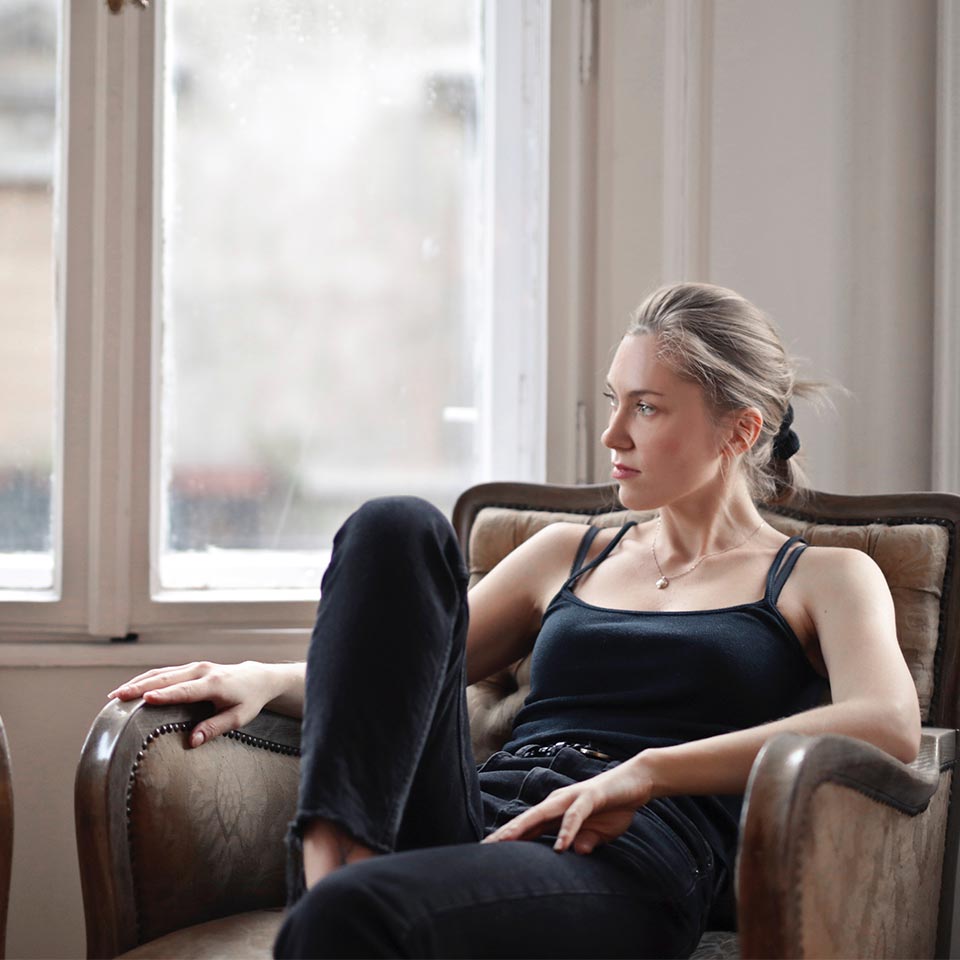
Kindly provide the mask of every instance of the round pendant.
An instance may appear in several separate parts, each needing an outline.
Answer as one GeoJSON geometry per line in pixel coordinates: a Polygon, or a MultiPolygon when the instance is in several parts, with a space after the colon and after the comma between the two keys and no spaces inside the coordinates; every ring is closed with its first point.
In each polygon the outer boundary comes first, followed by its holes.
{"type": "Polygon", "coordinates": [[[665,576],[661,576],[656,582],[656,586],[658,589],[662,589],[666,588],[669,584],[669,580],[665,576]]]}

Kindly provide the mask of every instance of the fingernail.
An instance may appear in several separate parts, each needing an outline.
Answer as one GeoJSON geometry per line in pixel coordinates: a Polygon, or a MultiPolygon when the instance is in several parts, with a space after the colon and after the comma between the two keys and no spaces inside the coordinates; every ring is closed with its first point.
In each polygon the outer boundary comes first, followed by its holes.
{"type": "Polygon", "coordinates": [[[562,846],[562,841],[558,838],[554,845],[553,844],[553,849],[556,851],[560,851],[562,846]]]}
{"type": "Polygon", "coordinates": [[[205,736],[202,730],[195,730],[192,735],[190,740],[191,746],[196,747],[204,743],[205,736]]]}

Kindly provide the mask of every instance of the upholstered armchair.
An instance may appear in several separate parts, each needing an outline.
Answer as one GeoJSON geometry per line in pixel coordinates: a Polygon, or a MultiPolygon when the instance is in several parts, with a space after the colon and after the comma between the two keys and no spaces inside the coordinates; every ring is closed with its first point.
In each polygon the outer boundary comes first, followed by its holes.
{"type": "Polygon", "coordinates": [[[12,780],[9,749],[2,720],[0,720],[0,960],[5,956],[6,930],[12,861],[13,821],[13,803],[12,780]]]}
{"type": "MultiPolygon", "coordinates": [[[[768,521],[786,534],[802,534],[810,543],[852,546],[869,552],[886,575],[894,597],[900,642],[917,686],[925,726],[920,757],[908,766],[861,741],[841,736],[780,735],[768,743],[753,766],[744,806],[736,881],[739,934],[717,930],[706,933],[695,957],[916,957],[948,955],[957,862],[956,808],[951,802],[958,705],[958,637],[960,633],[960,497],[934,494],[850,498],[816,493],[806,504],[790,503],[763,510],[768,521]]],[[[75,812],[90,957],[266,957],[279,922],[283,899],[284,831],[296,799],[298,723],[265,712],[246,728],[199,750],[186,750],[187,731],[209,710],[204,704],[164,709],[114,701],[101,711],[85,743],[77,777],[75,812]]],[[[619,526],[627,515],[617,504],[613,486],[562,487],[489,483],[465,492],[452,517],[475,582],[514,547],[547,523],[562,520],[619,526]]],[[[502,745],[529,687],[529,657],[468,688],[474,746],[478,762],[502,745]]]]}

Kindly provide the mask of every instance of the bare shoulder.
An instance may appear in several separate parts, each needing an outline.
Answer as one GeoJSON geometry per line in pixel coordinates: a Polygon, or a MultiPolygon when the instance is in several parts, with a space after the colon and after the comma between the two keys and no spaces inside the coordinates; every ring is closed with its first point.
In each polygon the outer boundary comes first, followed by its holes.
{"type": "Polygon", "coordinates": [[[797,565],[796,572],[799,581],[809,586],[828,590],[865,589],[875,588],[878,584],[887,585],[880,567],[866,552],[853,547],[825,546],[808,546],[803,553],[803,563],[797,565]]]}
{"type": "Polygon", "coordinates": [[[589,529],[586,524],[569,521],[558,521],[547,525],[534,534],[516,549],[523,549],[528,558],[535,557],[542,560],[545,567],[556,565],[569,567],[580,544],[589,529]]]}
{"type": "Polygon", "coordinates": [[[805,609],[812,621],[817,624],[825,613],[843,608],[846,612],[889,606],[892,612],[892,597],[884,574],[873,558],[858,548],[831,546],[811,546],[804,550],[802,560],[798,562],[791,579],[805,609]]]}
{"type": "Polygon", "coordinates": [[[539,594],[563,572],[562,579],[566,578],[566,572],[572,562],[579,544],[587,529],[585,524],[573,522],[555,522],[547,525],[523,540],[500,561],[481,583],[488,581],[508,583],[515,587],[523,584],[527,592],[539,594]]]}
{"type": "MultiPolygon", "coordinates": [[[[589,528],[588,524],[572,521],[558,521],[544,527],[517,548],[515,560],[522,561],[528,576],[533,576],[537,582],[535,588],[543,608],[567,578],[578,549],[589,528]]],[[[595,537],[588,555],[593,556],[609,538],[604,528],[595,537]]]]}
{"type": "Polygon", "coordinates": [[[499,561],[469,592],[470,617],[467,642],[468,662],[468,684],[487,676],[526,655],[531,648],[546,606],[565,581],[579,543],[586,531],[585,525],[576,523],[554,523],[538,531],[524,540],[499,561]]]}

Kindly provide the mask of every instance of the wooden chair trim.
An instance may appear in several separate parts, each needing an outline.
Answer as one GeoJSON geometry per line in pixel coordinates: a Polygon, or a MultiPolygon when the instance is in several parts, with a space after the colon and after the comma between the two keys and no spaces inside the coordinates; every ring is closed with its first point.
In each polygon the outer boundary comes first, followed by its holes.
{"type": "Polygon", "coordinates": [[[12,860],[14,807],[13,801],[12,775],[9,748],[2,720],[0,720],[0,960],[5,957],[6,932],[9,901],[12,860]]]}
{"type": "MultiPolygon", "coordinates": [[[[130,796],[141,760],[159,737],[172,734],[186,735],[197,723],[213,714],[213,704],[203,703],[156,707],[139,700],[124,703],[114,700],[103,709],[94,722],[82,749],[75,785],[76,828],[89,958],[110,958],[129,950],[141,943],[131,840],[129,832],[130,796]]],[[[300,723],[291,718],[265,711],[243,728],[225,735],[241,744],[288,754],[299,754],[300,723]]]]}
{"type": "Polygon", "coordinates": [[[557,485],[511,482],[493,482],[474,486],[463,492],[454,505],[452,522],[466,560],[469,566],[469,534],[477,515],[485,507],[499,507],[523,510],[553,510],[591,515],[622,509],[616,494],[616,484],[576,485],[557,485]]]}
{"type": "MultiPolygon", "coordinates": [[[[796,898],[800,865],[799,845],[812,826],[808,822],[810,802],[817,788],[827,782],[854,789],[878,803],[891,806],[912,817],[923,813],[939,787],[941,771],[951,769],[956,763],[956,730],[925,728],[919,757],[910,766],[900,763],[880,749],[857,739],[833,734],[813,737],[787,733],[774,737],[762,748],[752,769],[745,797],[736,875],[738,914],[742,958],[802,956],[801,931],[801,905],[796,898]]],[[[954,888],[945,863],[943,887],[954,888]]]]}

